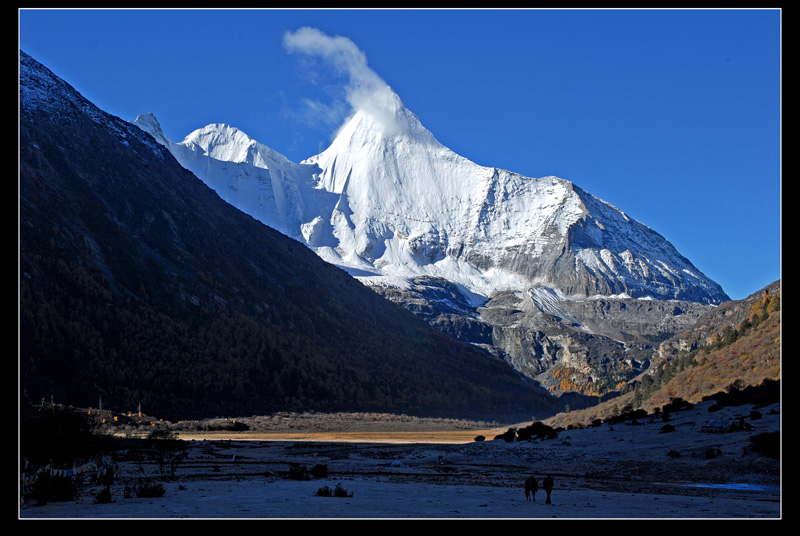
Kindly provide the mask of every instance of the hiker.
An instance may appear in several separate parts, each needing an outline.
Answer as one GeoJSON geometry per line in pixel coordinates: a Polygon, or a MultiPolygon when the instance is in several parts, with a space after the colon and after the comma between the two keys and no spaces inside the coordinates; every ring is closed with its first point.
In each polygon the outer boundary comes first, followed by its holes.
{"type": "Polygon", "coordinates": [[[525,492],[526,500],[533,500],[535,503],[535,494],[538,489],[538,482],[536,476],[529,476],[525,481],[524,488],[525,486],[525,492]]]}
{"type": "Polygon", "coordinates": [[[108,466],[103,469],[101,474],[103,486],[108,489],[114,482],[114,470],[112,466],[108,466]]]}
{"type": "Polygon", "coordinates": [[[551,500],[550,497],[553,486],[553,481],[552,477],[548,474],[543,481],[543,487],[546,492],[547,496],[546,500],[546,504],[551,504],[551,500]]]}

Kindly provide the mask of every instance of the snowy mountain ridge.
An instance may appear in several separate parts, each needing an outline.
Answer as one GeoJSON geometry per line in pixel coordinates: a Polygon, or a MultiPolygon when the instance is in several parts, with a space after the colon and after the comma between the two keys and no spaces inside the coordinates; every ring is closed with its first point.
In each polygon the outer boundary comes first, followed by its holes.
{"type": "Polygon", "coordinates": [[[231,126],[216,124],[197,130],[178,143],[167,140],[152,114],[142,115],[134,122],[166,146],[183,166],[193,172],[224,199],[264,223],[308,245],[324,259],[342,267],[367,284],[402,286],[404,279],[422,276],[440,277],[456,284],[477,306],[494,292],[547,287],[566,299],[582,299],[603,296],[688,300],[716,304],[729,299],[718,285],[707,278],[660,235],[609,204],[558,177],[530,178],[505,170],[478,165],[439,143],[387,85],[374,92],[370,107],[359,109],[343,124],[328,149],[297,164],[231,126]]]}

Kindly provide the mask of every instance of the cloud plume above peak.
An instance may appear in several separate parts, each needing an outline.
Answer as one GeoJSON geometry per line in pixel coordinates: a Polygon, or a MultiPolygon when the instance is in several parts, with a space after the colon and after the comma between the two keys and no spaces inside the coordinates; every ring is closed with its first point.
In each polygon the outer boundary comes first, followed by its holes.
{"type": "Polygon", "coordinates": [[[298,53],[321,58],[350,80],[345,90],[347,102],[355,110],[367,111],[382,122],[389,129],[394,127],[390,111],[386,110],[385,99],[380,98],[380,91],[388,87],[385,81],[368,66],[366,55],[348,38],[341,36],[330,36],[315,28],[303,27],[293,32],[286,32],[283,37],[284,48],[291,53],[298,53]]]}

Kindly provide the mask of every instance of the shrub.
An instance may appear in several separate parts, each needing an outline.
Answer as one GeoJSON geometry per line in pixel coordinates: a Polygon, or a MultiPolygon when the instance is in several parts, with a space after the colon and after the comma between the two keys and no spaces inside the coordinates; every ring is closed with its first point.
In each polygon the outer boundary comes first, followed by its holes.
{"type": "Polygon", "coordinates": [[[502,439],[506,441],[507,442],[512,442],[515,440],[516,436],[516,432],[514,428],[509,428],[507,431],[502,434],[497,435],[494,439],[502,439]]]}
{"type": "Polygon", "coordinates": [[[57,407],[39,407],[23,406],[20,410],[19,432],[20,454],[30,462],[40,466],[50,464],[57,466],[71,466],[77,458],[88,458],[103,450],[106,438],[96,433],[98,425],[86,415],[73,410],[57,407]]]}
{"type": "Polygon", "coordinates": [[[308,470],[304,464],[292,463],[289,468],[288,477],[293,480],[308,480],[309,478],[308,470]]]}
{"type": "Polygon", "coordinates": [[[671,412],[685,410],[694,408],[693,404],[679,397],[670,399],[670,402],[661,409],[666,412],[671,412]]]}
{"type": "Polygon", "coordinates": [[[337,484],[334,490],[333,495],[336,497],[352,497],[353,493],[352,492],[348,493],[341,485],[342,484],[337,484]]]}
{"type": "Polygon", "coordinates": [[[474,438],[474,441],[478,442],[485,441],[485,436],[481,435],[479,435],[474,438]]]}
{"type": "Polygon", "coordinates": [[[38,505],[46,505],[50,496],[50,475],[46,472],[42,472],[36,479],[32,488],[32,494],[38,505]]]}
{"type": "Polygon", "coordinates": [[[317,464],[312,468],[311,473],[313,477],[318,479],[327,477],[328,473],[328,469],[327,465],[321,464],[317,464]]]}
{"type": "Polygon", "coordinates": [[[332,491],[327,485],[319,488],[316,493],[317,496],[330,497],[353,497],[353,492],[348,493],[339,482],[336,486],[332,491]]]}
{"type": "Polygon", "coordinates": [[[111,503],[112,501],[111,495],[109,487],[104,487],[102,491],[97,494],[93,502],[96,504],[104,504],[111,503]]]}
{"type": "Polygon", "coordinates": [[[647,415],[646,410],[640,409],[625,412],[618,415],[609,417],[605,419],[605,423],[614,424],[621,423],[627,421],[631,421],[635,424],[637,419],[644,419],[647,415]]]}
{"type": "Polygon", "coordinates": [[[723,391],[703,397],[703,401],[715,400],[715,404],[710,407],[708,411],[716,411],[729,406],[740,406],[746,404],[766,405],[780,401],[780,381],[765,379],[760,384],[756,385],[745,386],[741,380],[737,380],[733,382],[723,391]]]}
{"type": "Polygon", "coordinates": [[[780,432],[776,431],[772,432],[765,432],[754,435],[750,437],[750,444],[753,451],[764,455],[768,457],[778,459],[780,456],[780,447],[781,441],[780,436],[780,432]]]}
{"type": "Polygon", "coordinates": [[[208,430],[235,431],[245,431],[250,429],[250,426],[240,421],[234,420],[232,421],[227,421],[223,423],[213,422],[207,425],[208,430]]]}
{"type": "Polygon", "coordinates": [[[71,501],[77,496],[78,490],[76,482],[72,477],[60,476],[54,476],[51,480],[50,487],[51,499],[58,501],[71,501]]]}
{"type": "Polygon", "coordinates": [[[163,496],[166,490],[162,484],[154,482],[146,478],[141,480],[136,484],[126,483],[123,494],[126,499],[135,497],[144,498],[155,498],[163,496]]]}
{"type": "Polygon", "coordinates": [[[672,432],[676,429],[673,425],[669,424],[666,424],[660,428],[660,433],[667,433],[672,432]]]}
{"type": "Polygon", "coordinates": [[[176,474],[178,466],[187,456],[183,442],[171,431],[163,429],[155,429],[148,434],[147,440],[151,447],[153,452],[152,457],[157,464],[159,468],[161,479],[165,481],[172,481],[176,479],[176,474]]]}
{"type": "Polygon", "coordinates": [[[165,489],[163,485],[159,483],[153,482],[148,479],[140,482],[140,483],[135,489],[136,496],[140,498],[155,498],[163,496],[165,493],[165,489]]]}
{"type": "Polygon", "coordinates": [[[553,428],[541,422],[536,422],[520,429],[517,433],[519,440],[531,440],[534,436],[541,439],[554,439],[557,435],[557,431],[553,428]]]}

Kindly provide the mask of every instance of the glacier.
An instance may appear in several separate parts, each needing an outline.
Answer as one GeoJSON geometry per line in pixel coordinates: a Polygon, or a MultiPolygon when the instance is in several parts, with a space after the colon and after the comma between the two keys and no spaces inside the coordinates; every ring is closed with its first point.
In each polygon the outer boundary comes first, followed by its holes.
{"type": "Polygon", "coordinates": [[[687,300],[713,305],[729,300],[719,285],[707,278],[658,233],[564,179],[552,176],[533,178],[502,169],[479,165],[441,145],[389,86],[382,86],[371,96],[371,106],[358,109],[340,127],[328,149],[297,164],[230,125],[213,124],[192,132],[181,142],[168,141],[153,114],[141,115],[133,122],[171,151],[179,163],[217,192],[220,197],[256,219],[309,246],[324,260],[339,266],[368,285],[403,288],[416,276],[440,277],[458,286],[465,298],[477,307],[498,291],[534,292],[537,297],[556,296],[560,299],[581,300],[600,296],[687,300]]]}

